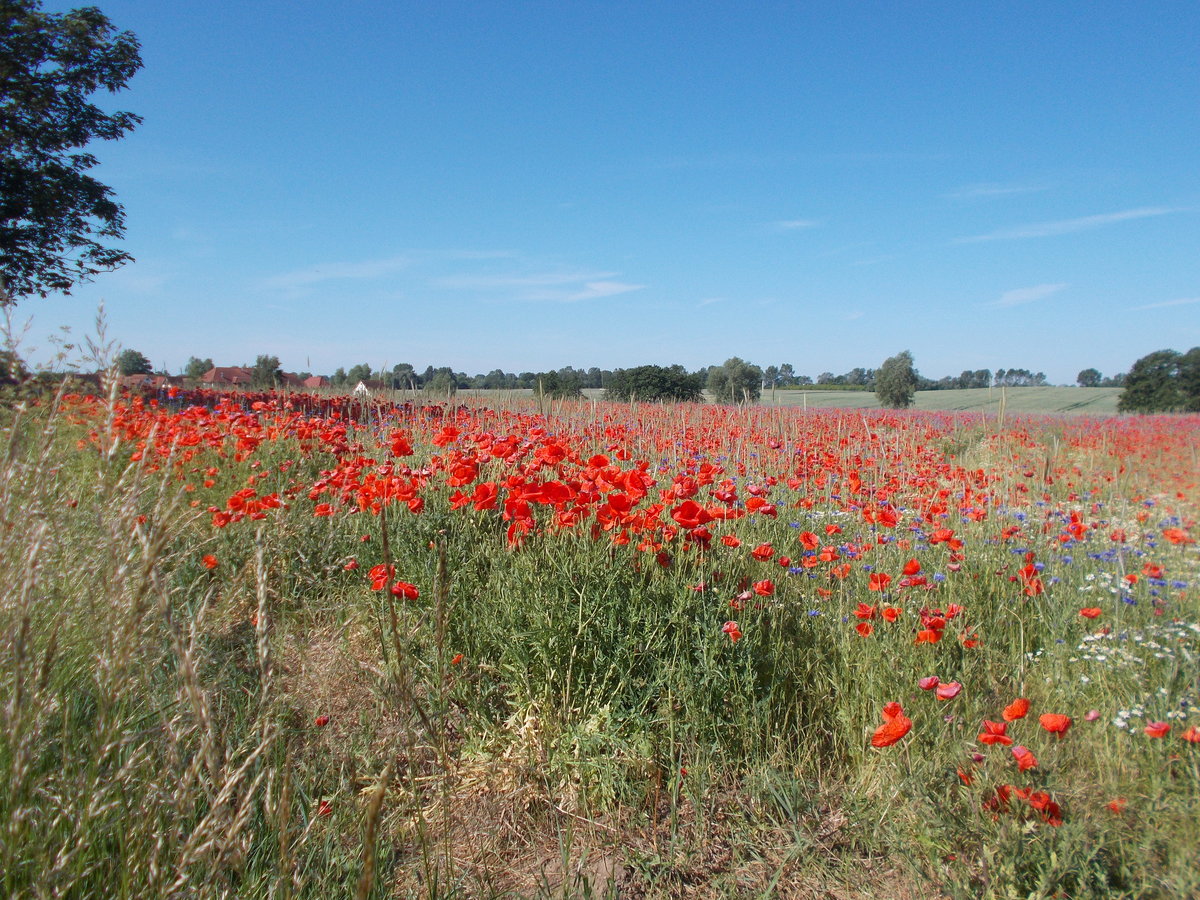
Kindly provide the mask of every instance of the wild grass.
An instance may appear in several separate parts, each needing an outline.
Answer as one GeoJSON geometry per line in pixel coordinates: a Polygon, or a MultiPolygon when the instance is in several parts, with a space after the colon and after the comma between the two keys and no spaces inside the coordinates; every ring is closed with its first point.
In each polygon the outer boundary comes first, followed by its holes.
{"type": "Polygon", "coordinates": [[[1200,892],[1195,827],[1200,748],[1178,736],[1200,720],[1200,562],[1195,545],[1163,540],[1167,526],[1194,530],[1196,419],[1114,428],[891,415],[563,404],[377,411],[359,422],[326,417],[308,427],[281,406],[237,407],[188,425],[186,415],[111,394],[94,402],[49,395],[4,404],[0,566],[0,883],[8,897],[954,896],[1184,897],[1200,892]],[[744,500],[770,476],[777,513],[709,523],[710,544],[651,530],[622,542],[592,514],[577,527],[540,527],[515,546],[499,509],[453,508],[448,461],[469,442],[433,443],[449,414],[471,441],[517,435],[523,468],[492,455],[475,480],[580,480],[592,453],[655,481],[638,508],[658,503],[663,524],[681,497],[660,495],[704,462],[724,469],[697,499],[731,477],[744,500]],[[1035,711],[1008,730],[1039,756],[1038,769],[1019,774],[1008,748],[980,746],[976,735],[1018,695],[1035,711]],[[210,511],[247,486],[282,505],[215,529],[210,511]],[[423,508],[395,500],[356,512],[368,476],[389,477],[407,471],[376,499],[416,478],[423,508]],[[1046,790],[1064,810],[1057,827],[1019,800],[988,807],[997,785],[1046,790]],[[812,531],[852,566],[845,578],[801,565],[800,533],[812,531]],[[894,747],[869,746],[885,702],[901,701],[914,729],[894,747]],[[922,608],[961,606],[938,643],[913,644],[922,608]],[[415,600],[371,589],[367,571],[380,564],[420,590],[415,600]],[[859,603],[902,610],[896,623],[872,616],[870,637],[857,632],[859,603]],[[1060,741],[1037,726],[1038,712],[1070,713],[1074,726],[1060,741]],[[901,511],[897,528],[870,526],[861,513],[885,502],[901,511]],[[897,587],[907,560],[918,558],[934,589],[897,587]],[[965,687],[947,702],[916,686],[928,674],[965,687]],[[413,438],[414,456],[389,460],[388,435],[398,428],[413,438]],[[1044,593],[1025,592],[1028,553],[1043,567],[1044,593]],[[929,534],[950,527],[964,543],[961,561],[929,534]],[[866,566],[895,577],[889,593],[868,591],[866,566]],[[358,481],[344,491],[318,489],[349,466],[358,481]],[[535,449],[569,448],[561,462],[532,464],[535,449]],[[1151,739],[1140,729],[1158,719],[1173,724],[1168,739],[1151,739]],[[1074,511],[1085,523],[1079,539],[1060,541],[1074,511]],[[847,503],[850,471],[862,477],[861,502],[847,503]],[[749,552],[765,542],[775,551],[766,563],[749,552]],[[1102,606],[1101,619],[1081,618],[1082,606],[1102,606]]]}

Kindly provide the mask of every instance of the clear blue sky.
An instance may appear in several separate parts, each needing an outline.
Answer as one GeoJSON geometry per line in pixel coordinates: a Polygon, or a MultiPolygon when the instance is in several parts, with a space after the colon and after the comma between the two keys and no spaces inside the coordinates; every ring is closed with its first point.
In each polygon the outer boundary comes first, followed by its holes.
{"type": "MultiPolygon", "coordinates": [[[[761,365],[791,362],[799,374],[842,373],[909,348],[921,373],[935,378],[967,369],[1025,367],[1067,384],[1086,366],[1114,375],[1151,350],[1200,345],[1200,2],[781,3],[629,2],[387,2],[95,0],[114,23],[141,38],[145,67],[110,105],[143,114],[145,123],[122,142],[98,144],[99,173],[125,205],[132,264],[64,297],[22,302],[17,318],[33,316],[31,360],[50,356],[46,335],[66,324],[81,338],[104,299],[111,337],[177,372],[192,354],[230,365],[278,354],[285,369],[329,373],[338,366],[446,365],[472,373],[681,363],[692,369],[736,355],[761,365]]],[[[83,4],[46,0],[51,12],[83,4]]]]}

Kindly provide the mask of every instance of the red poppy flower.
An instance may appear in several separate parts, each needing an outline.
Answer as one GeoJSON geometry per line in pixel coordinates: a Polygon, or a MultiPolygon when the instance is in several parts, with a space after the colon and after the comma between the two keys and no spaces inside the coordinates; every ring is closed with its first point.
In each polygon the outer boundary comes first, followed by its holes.
{"type": "Polygon", "coordinates": [[[219,564],[217,557],[211,554],[207,554],[202,557],[202,562],[205,567],[210,570],[215,569],[219,564]]]}
{"type": "Polygon", "coordinates": [[[1019,771],[1023,772],[1029,769],[1037,767],[1038,761],[1032,752],[1022,745],[1017,745],[1012,748],[1013,755],[1017,760],[1019,771]]]}
{"type": "Polygon", "coordinates": [[[892,579],[889,574],[872,572],[869,577],[868,590],[881,592],[886,590],[892,579]]]}
{"type": "Polygon", "coordinates": [[[1006,734],[1007,722],[996,722],[988,720],[983,720],[983,731],[976,737],[980,744],[1009,746],[1013,745],[1013,739],[1006,734]]]}
{"type": "Polygon", "coordinates": [[[1080,609],[1079,614],[1085,618],[1094,619],[1100,616],[1102,611],[1100,607],[1089,607],[1080,609]]]}
{"type": "Polygon", "coordinates": [[[881,613],[883,619],[889,623],[893,623],[898,619],[901,614],[901,610],[898,608],[889,606],[884,608],[881,613]]]}
{"type": "Polygon", "coordinates": [[[1183,529],[1176,527],[1163,528],[1162,535],[1168,542],[1178,545],[1196,543],[1183,529]]]}
{"type": "Polygon", "coordinates": [[[371,581],[371,588],[375,591],[380,591],[384,589],[394,572],[395,566],[386,566],[382,564],[377,564],[370,569],[368,574],[371,581]]]}
{"type": "Polygon", "coordinates": [[[327,715],[323,714],[315,717],[314,723],[318,728],[326,726],[329,722],[331,718],[327,715]]]}
{"type": "Polygon", "coordinates": [[[910,576],[918,574],[921,570],[921,566],[918,560],[914,559],[910,559],[904,566],[902,571],[905,576],[910,576]]]}
{"type": "Polygon", "coordinates": [[[877,613],[877,608],[860,601],[857,607],[853,614],[859,619],[868,620],[875,617],[877,613]]]}
{"type": "Polygon", "coordinates": [[[393,596],[410,600],[416,600],[419,596],[419,590],[414,584],[398,581],[389,589],[393,596]]]}
{"type": "Polygon", "coordinates": [[[1200,743],[1200,729],[1193,725],[1180,735],[1183,740],[1194,743],[1200,743]]]}
{"type": "Polygon", "coordinates": [[[1010,722],[1019,719],[1024,718],[1028,711],[1030,706],[1029,701],[1025,698],[1019,698],[1004,708],[1002,715],[1003,720],[1010,722]]]}
{"type": "Polygon", "coordinates": [[[762,543],[750,553],[754,559],[765,562],[771,559],[775,551],[769,543],[762,543]]]}
{"type": "Polygon", "coordinates": [[[961,683],[957,682],[939,684],[935,690],[937,698],[944,701],[952,699],[958,696],[962,689],[961,683]]]}
{"type": "Polygon", "coordinates": [[[872,746],[881,748],[891,746],[903,738],[911,729],[913,723],[908,717],[904,716],[901,705],[895,701],[885,706],[883,712],[884,723],[874,732],[871,741],[872,746]]]}
{"type": "Polygon", "coordinates": [[[1143,730],[1146,735],[1153,738],[1163,738],[1170,730],[1171,726],[1167,723],[1163,721],[1149,722],[1143,730]]]}
{"type": "Polygon", "coordinates": [[[1039,722],[1042,728],[1049,732],[1054,734],[1061,739],[1068,731],[1072,723],[1071,717],[1062,714],[1050,713],[1046,713],[1039,716],[1039,722]]]}
{"type": "Polygon", "coordinates": [[[938,687],[940,682],[938,676],[928,676],[920,679],[919,678],[918,685],[922,690],[932,690],[938,687]]]}
{"type": "Polygon", "coordinates": [[[765,579],[754,583],[753,588],[754,593],[760,596],[771,596],[774,592],[774,584],[770,579],[765,579]]]}
{"type": "Polygon", "coordinates": [[[729,635],[731,642],[735,643],[742,638],[742,634],[736,621],[727,621],[722,627],[722,632],[729,635]]]}

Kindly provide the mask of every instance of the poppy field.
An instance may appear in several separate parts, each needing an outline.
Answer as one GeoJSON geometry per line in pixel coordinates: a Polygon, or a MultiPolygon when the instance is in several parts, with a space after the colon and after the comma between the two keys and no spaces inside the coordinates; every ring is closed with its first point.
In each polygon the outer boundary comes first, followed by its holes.
{"type": "Polygon", "coordinates": [[[299,394],[173,392],[157,397],[60,393],[3,405],[5,459],[0,485],[4,595],[0,608],[0,877],[6,896],[466,897],[536,896],[1171,897],[1200,894],[1200,524],[1200,417],[1045,416],[578,402],[374,402],[299,394]]]}

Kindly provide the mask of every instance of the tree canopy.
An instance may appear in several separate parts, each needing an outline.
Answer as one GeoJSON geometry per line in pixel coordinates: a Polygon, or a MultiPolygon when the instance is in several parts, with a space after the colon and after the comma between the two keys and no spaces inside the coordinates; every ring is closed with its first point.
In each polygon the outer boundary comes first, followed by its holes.
{"type": "Polygon", "coordinates": [[[651,402],[664,401],[697,402],[702,400],[703,381],[700,375],[689,374],[680,364],[664,367],[653,365],[644,365],[627,369],[619,369],[613,372],[606,391],[605,398],[626,401],[634,400],[651,402]]]}
{"type": "Polygon", "coordinates": [[[912,404],[919,379],[913,364],[912,354],[907,350],[887,359],[880,367],[875,376],[875,392],[882,406],[894,408],[907,408],[912,404]]]}
{"type": "Polygon", "coordinates": [[[270,355],[259,355],[252,369],[252,380],[255,387],[268,388],[275,386],[280,380],[281,374],[281,365],[278,357],[270,355]]]}
{"type": "Polygon", "coordinates": [[[1185,354],[1169,349],[1152,352],[1134,362],[1125,380],[1124,389],[1118,401],[1118,410],[1122,412],[1152,413],[1157,412],[1200,412],[1200,347],[1194,347],[1185,354]]]}
{"type": "Polygon", "coordinates": [[[211,358],[202,359],[192,356],[186,363],[183,374],[187,377],[193,379],[198,380],[205,374],[214,368],[215,364],[211,358]]]}
{"type": "Polygon", "coordinates": [[[115,94],[142,67],[139,42],[130,31],[117,32],[98,8],[87,7],[63,13],[43,13],[40,0],[0,0],[0,303],[10,303],[24,297],[64,291],[102,271],[110,270],[133,258],[127,252],[101,243],[102,239],[124,236],[124,212],[110,188],[85,173],[98,163],[96,157],[82,150],[92,141],[120,139],[142,120],[131,112],[106,113],[88,98],[101,89],[115,94]]]}
{"type": "Polygon", "coordinates": [[[732,357],[720,366],[712,368],[708,373],[707,386],[719,403],[748,403],[760,399],[763,372],[760,368],[737,357],[732,357]]]}
{"type": "Polygon", "coordinates": [[[152,365],[149,359],[139,351],[132,349],[125,349],[117,355],[114,362],[119,375],[124,376],[139,374],[148,374],[152,372],[152,365]]]}

